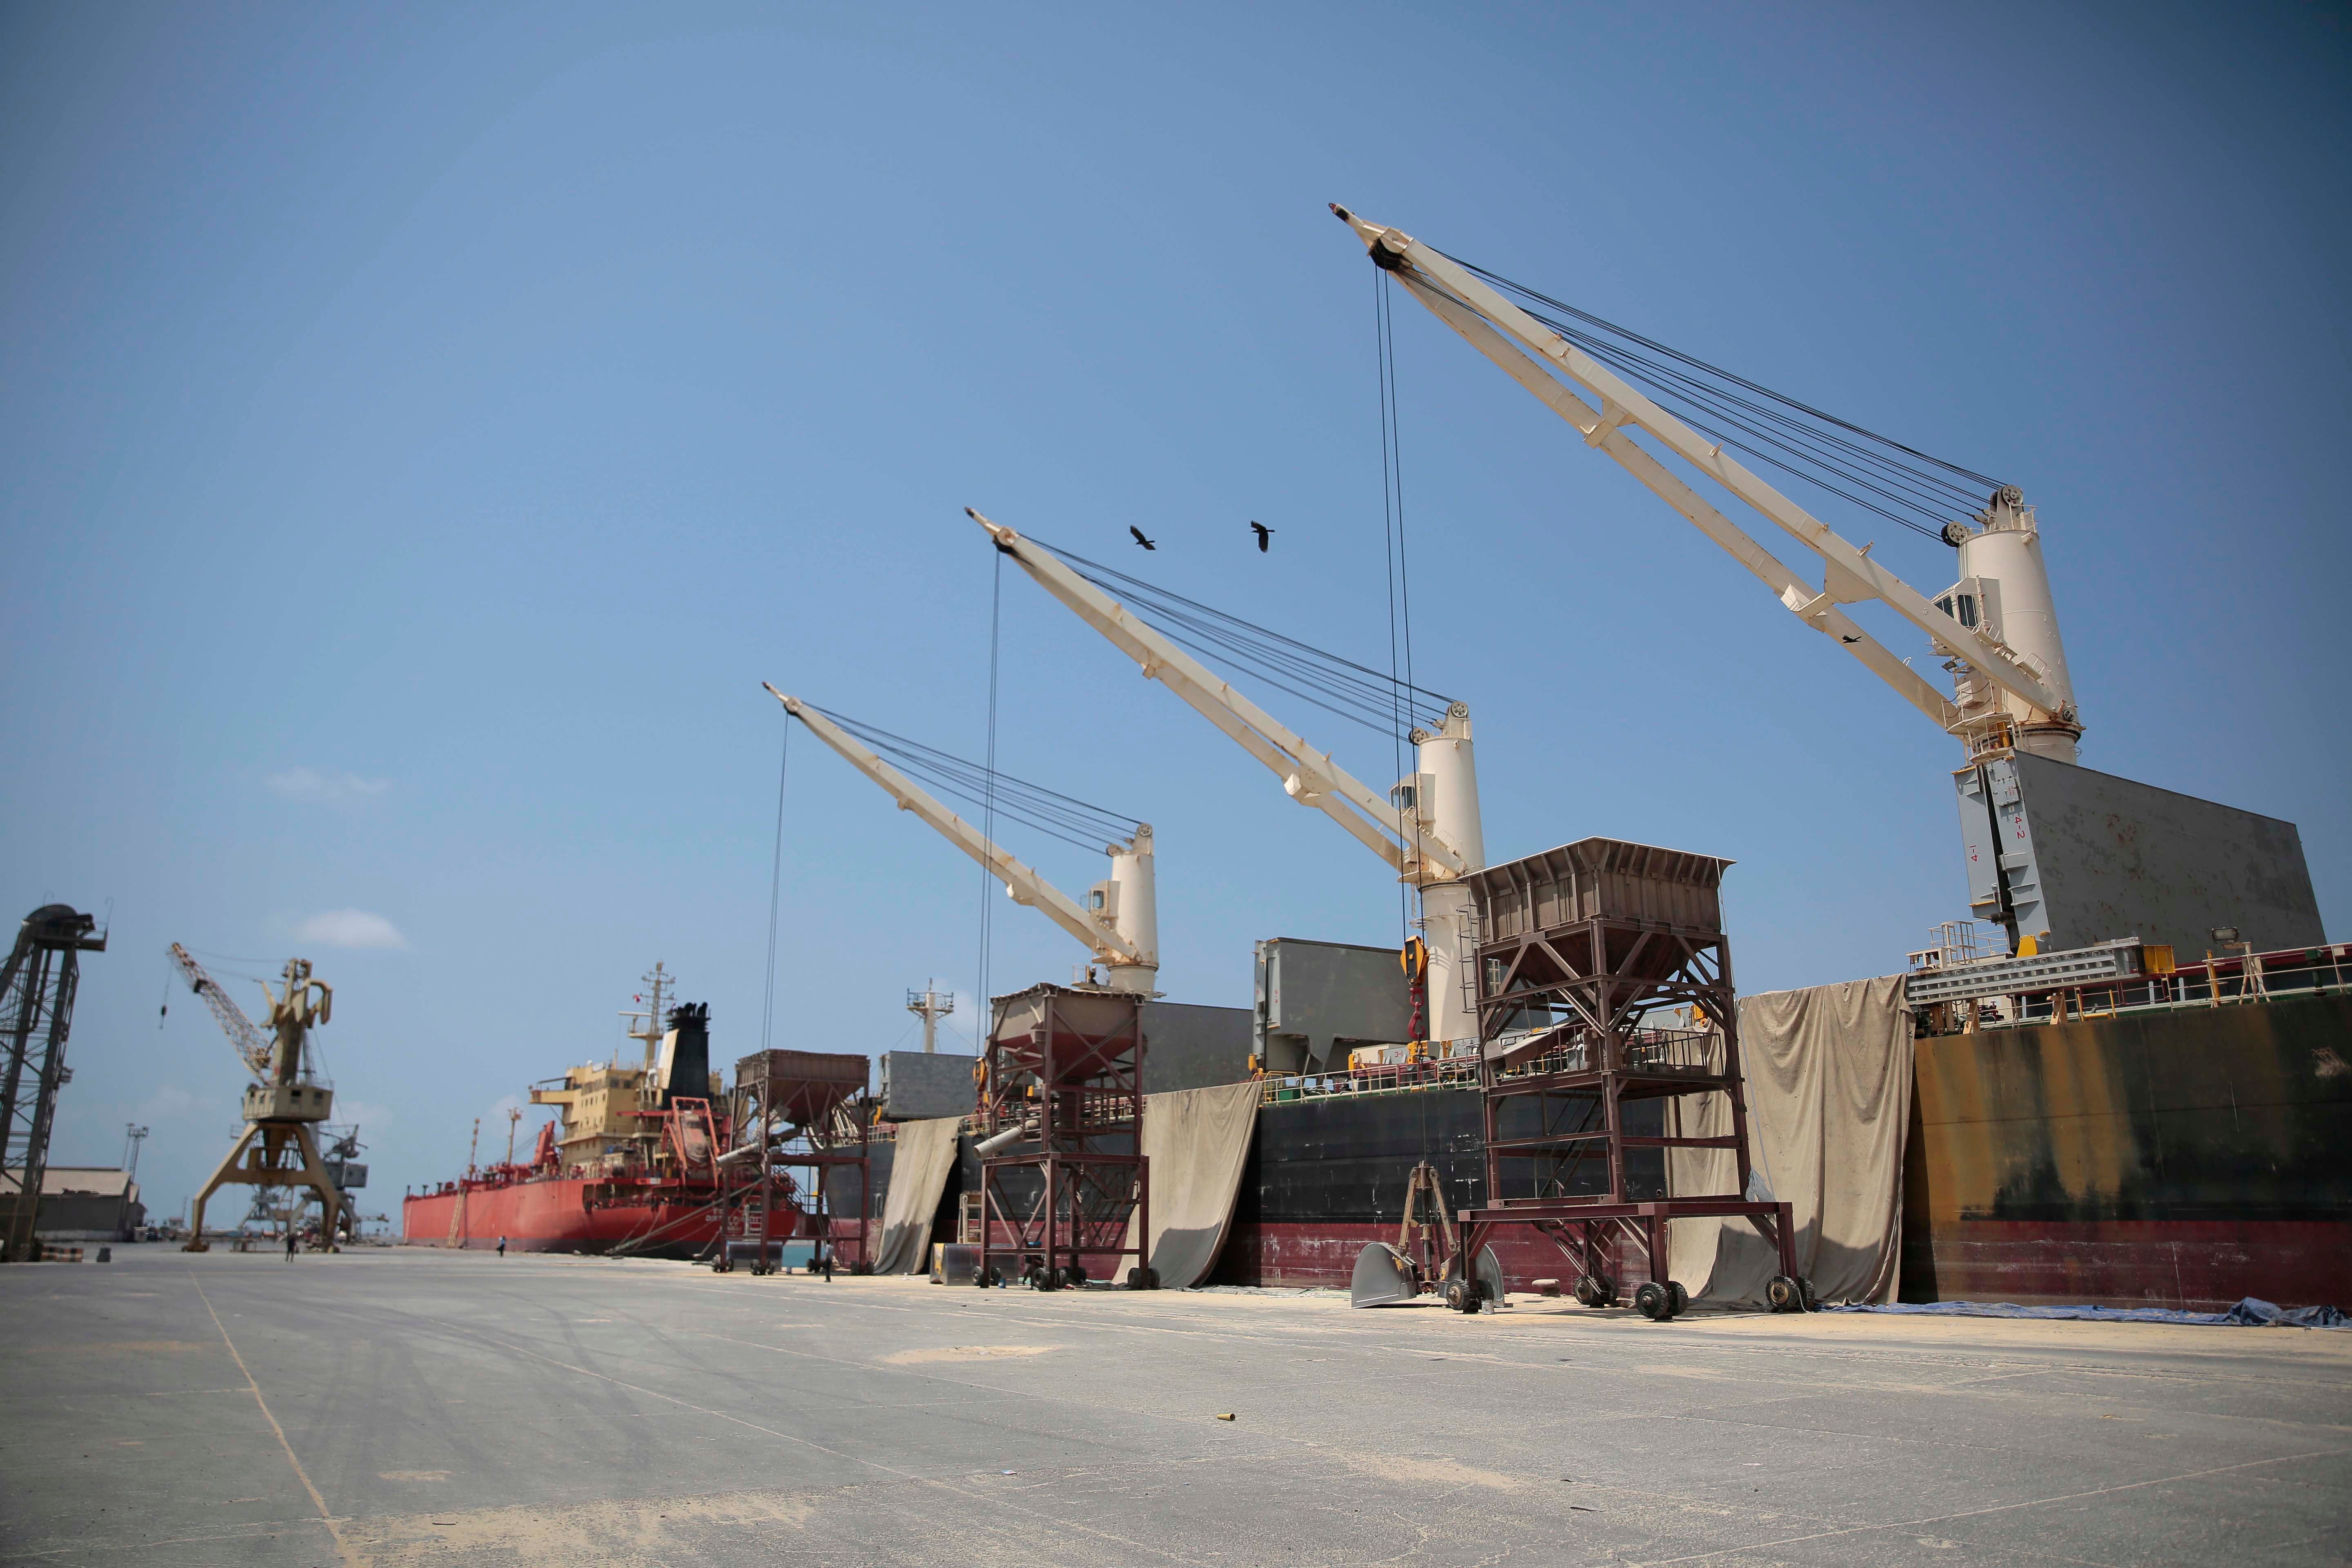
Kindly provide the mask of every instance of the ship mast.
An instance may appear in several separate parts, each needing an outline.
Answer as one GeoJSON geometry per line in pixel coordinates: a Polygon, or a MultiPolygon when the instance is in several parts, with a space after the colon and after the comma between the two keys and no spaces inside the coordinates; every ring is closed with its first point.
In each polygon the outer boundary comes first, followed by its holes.
{"type": "Polygon", "coordinates": [[[644,1069],[649,1080],[657,1065],[659,1045],[665,1032],[663,1026],[665,1015],[663,1005],[665,994],[674,984],[675,977],[667,973],[665,963],[658,960],[653,971],[640,978],[648,988],[645,995],[648,1005],[645,1014],[625,1009],[623,1018],[644,1017],[645,1023],[643,1029],[624,1031],[627,1037],[643,1041],[645,1045],[644,1069]]]}
{"type": "Polygon", "coordinates": [[[936,1054],[936,1034],[938,1019],[954,1013],[953,994],[937,992],[936,981],[932,979],[922,992],[908,992],[907,1009],[922,1019],[924,1054],[936,1054]]]}

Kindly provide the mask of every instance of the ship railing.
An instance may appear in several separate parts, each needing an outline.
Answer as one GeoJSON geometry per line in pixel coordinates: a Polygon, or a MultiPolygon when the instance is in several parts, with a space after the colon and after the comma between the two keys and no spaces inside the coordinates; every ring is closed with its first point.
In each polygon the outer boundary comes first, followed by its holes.
{"type": "Polygon", "coordinates": [[[2131,975],[1944,1004],[1927,1009],[1930,1029],[1944,1033],[2024,1026],[2193,1008],[2206,1008],[2352,993],[2352,944],[2338,943],[2261,952],[2209,953],[2204,959],[2179,963],[2171,973],[2131,975]]]}
{"type": "MultiPolygon", "coordinates": [[[[1635,1029],[1621,1037],[1622,1069],[1639,1073],[1676,1072],[1702,1074],[1719,1070],[1716,1058],[1716,1037],[1710,1029],[1635,1029]]],[[[1550,1049],[1497,1069],[1493,1076],[1497,1082],[1599,1070],[1602,1060],[1601,1036],[1588,1029],[1576,1029],[1550,1049]]]]}
{"type": "Polygon", "coordinates": [[[1451,1058],[1401,1064],[1371,1066],[1328,1073],[1268,1074],[1260,1076],[1261,1105],[1271,1105],[1322,1097],[1417,1091],[1445,1087],[1475,1087],[1479,1080],[1479,1063],[1475,1058],[1451,1058]]]}

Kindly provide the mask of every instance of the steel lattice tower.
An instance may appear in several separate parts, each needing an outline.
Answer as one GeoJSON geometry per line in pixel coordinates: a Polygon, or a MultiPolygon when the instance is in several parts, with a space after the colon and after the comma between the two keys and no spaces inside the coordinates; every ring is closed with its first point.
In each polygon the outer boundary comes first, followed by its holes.
{"type": "Polygon", "coordinates": [[[79,952],[104,951],[107,940],[93,917],[62,903],[38,908],[25,920],[0,977],[0,1026],[7,1054],[0,1088],[0,1164],[14,1175],[18,1186],[0,1233],[0,1261],[26,1261],[37,1256],[36,1226],[58,1093],[69,1076],[63,1062],[78,984],[79,952]]]}

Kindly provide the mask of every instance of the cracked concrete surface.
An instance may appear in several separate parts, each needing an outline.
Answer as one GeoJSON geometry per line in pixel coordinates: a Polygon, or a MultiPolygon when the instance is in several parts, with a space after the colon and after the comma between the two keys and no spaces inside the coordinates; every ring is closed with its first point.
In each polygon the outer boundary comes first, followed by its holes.
{"type": "Polygon", "coordinates": [[[0,1304],[14,1330],[0,1392],[0,1564],[984,1564],[1790,1563],[2331,1563],[2352,1561],[2352,1333],[1990,1321],[1697,1316],[1665,1325],[1540,1300],[1470,1320],[1435,1308],[1356,1312],[1327,1295],[974,1291],[901,1279],[718,1277],[681,1265],[389,1249],[302,1259],[118,1247],[118,1262],[0,1269],[0,1304]]]}

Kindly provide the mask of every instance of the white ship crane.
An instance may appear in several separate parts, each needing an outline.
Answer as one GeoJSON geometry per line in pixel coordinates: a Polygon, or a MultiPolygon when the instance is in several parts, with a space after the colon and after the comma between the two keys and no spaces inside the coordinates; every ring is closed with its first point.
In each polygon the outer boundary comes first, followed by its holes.
{"type": "Polygon", "coordinates": [[[1470,713],[1465,704],[1453,703],[1437,731],[1415,730],[1416,770],[1384,797],[1259,707],[1041,543],[966,509],[997,545],[1043,587],[1136,663],[1147,679],[1158,680],[1277,776],[1289,797],[1327,816],[1420,891],[1429,962],[1427,1035],[1435,1041],[1475,1037],[1475,1015],[1467,988],[1474,942],[1469,892],[1460,879],[1485,864],[1470,713]]]}
{"type": "MultiPolygon", "coordinates": [[[[1901,474],[1870,467],[1880,448],[1922,457],[1727,375],[1735,390],[1714,403],[1741,432],[1766,432],[1753,441],[1728,435],[1714,440],[1662,406],[1583,346],[1517,305],[1484,274],[1397,230],[1333,206],[1381,267],[1433,314],[1760,579],[1799,619],[1832,638],[1976,755],[2013,749],[2073,763],[2081,731],[2033,513],[2015,487],[1999,486],[1972,519],[1944,521],[1940,537],[1958,548],[1961,581],[1932,601],[1868,556],[1725,451],[1738,446],[1794,472],[1826,464],[1838,483],[1878,495],[1901,507],[1902,487],[1923,474],[1930,487],[1963,471],[1927,458],[1901,474]],[[1631,437],[1640,428],[1818,557],[1822,584],[1813,587],[1631,437]],[[1950,698],[1855,624],[1841,605],[1879,601],[1923,633],[1956,679],[1950,698]],[[1789,419],[1782,407],[1819,422],[1789,419]]],[[[1724,374],[1636,338],[1640,350],[1622,363],[1660,366],[1663,386],[1697,388],[1699,373],[1724,374]]]]}
{"type": "MultiPolygon", "coordinates": [[[[894,767],[832,714],[762,683],[793,718],[892,797],[900,809],[912,813],[1001,881],[1014,902],[1036,909],[1088,949],[1104,972],[1103,982],[1111,990],[1151,995],[1159,966],[1154,849],[1150,825],[1119,820],[1126,832],[1117,837],[1103,832],[1092,842],[1110,858],[1110,875],[1092,888],[1083,907],[894,767]]],[[[1073,843],[1082,841],[1073,834],[1101,825],[1110,815],[999,774],[995,786],[1027,793],[1019,799],[1046,814],[1039,825],[1073,843]]],[[[966,771],[961,776],[985,784],[986,771],[893,737],[884,737],[906,759],[919,756],[966,771]]]]}

